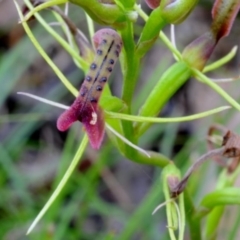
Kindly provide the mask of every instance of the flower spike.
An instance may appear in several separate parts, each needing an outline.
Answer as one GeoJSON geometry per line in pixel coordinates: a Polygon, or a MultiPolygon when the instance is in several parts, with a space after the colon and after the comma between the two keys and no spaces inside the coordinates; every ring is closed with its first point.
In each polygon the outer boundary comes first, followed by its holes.
{"type": "Polygon", "coordinates": [[[105,124],[102,110],[98,104],[99,99],[104,86],[108,79],[119,56],[122,46],[122,41],[120,37],[114,30],[110,29],[101,29],[94,35],[93,39],[96,49],[96,54],[88,72],[82,85],[80,89],[79,94],[70,108],[63,113],[58,119],[57,124],[57,128],[61,131],[65,131],[76,121],[82,122],[89,138],[90,143],[94,149],[99,149],[104,135],[104,128],[105,124]]]}

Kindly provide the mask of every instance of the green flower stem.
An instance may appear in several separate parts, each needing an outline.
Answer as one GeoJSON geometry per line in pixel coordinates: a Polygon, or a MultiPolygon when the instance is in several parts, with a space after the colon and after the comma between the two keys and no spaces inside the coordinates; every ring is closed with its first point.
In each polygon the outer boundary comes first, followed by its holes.
{"type": "MultiPolygon", "coordinates": [[[[87,72],[89,68],[89,63],[85,62],[80,56],[77,51],[70,46],[67,41],[66,41],[51,27],[49,25],[41,16],[41,15],[36,12],[38,11],[33,11],[37,9],[35,8],[34,8],[29,0],[24,0],[27,6],[32,10],[32,11],[29,13],[34,12],[34,15],[40,24],[44,27],[46,31],[52,35],[62,46],[80,65],[84,72],[87,72]]],[[[22,18],[23,24],[25,19],[23,19],[22,18]]],[[[43,5],[38,5],[41,6],[43,5]]]]}
{"type": "MultiPolygon", "coordinates": [[[[139,67],[140,61],[136,56],[135,51],[135,45],[133,37],[133,27],[131,22],[128,22],[125,28],[120,31],[121,37],[122,37],[123,43],[124,48],[122,52],[123,57],[120,60],[122,70],[123,74],[123,86],[122,99],[127,105],[128,106],[127,113],[131,114],[131,103],[136,83],[139,71],[139,67]]],[[[122,125],[124,136],[129,140],[134,143],[136,143],[133,132],[133,124],[126,121],[122,121],[122,125]]],[[[136,157],[137,152],[129,146],[125,144],[125,154],[128,158],[132,159],[136,157]]]]}
{"type": "MultiPolygon", "coordinates": [[[[68,90],[75,96],[79,95],[78,94],[78,91],[66,78],[58,68],[53,62],[41,46],[38,41],[34,36],[32,32],[27,23],[23,21],[22,23],[23,27],[27,34],[29,38],[40,54],[45,60],[53,70],[68,90]]],[[[23,16],[19,7],[19,6],[15,0],[14,2],[15,4],[19,15],[21,20],[23,20],[23,16]]]]}
{"type": "MultiPolygon", "coordinates": [[[[140,116],[157,116],[165,104],[180,87],[188,80],[191,75],[191,71],[187,65],[183,62],[177,62],[169,68],[168,69],[162,76],[159,80],[140,110],[139,113],[140,116]]],[[[151,125],[152,124],[146,123],[137,123],[135,127],[135,132],[137,136],[141,136],[151,125]]]]}
{"type": "Polygon", "coordinates": [[[187,212],[186,216],[189,227],[190,235],[192,240],[200,240],[202,239],[201,224],[200,219],[199,219],[195,217],[196,211],[194,204],[187,188],[184,191],[184,198],[185,208],[187,212]]]}
{"type": "Polygon", "coordinates": [[[192,70],[195,77],[201,81],[209,86],[220,95],[235,108],[239,111],[240,111],[240,105],[230,96],[220,87],[214,82],[206,76],[199,71],[195,69],[192,70]]]}
{"type": "Polygon", "coordinates": [[[136,83],[138,78],[139,72],[140,59],[136,56],[135,50],[135,46],[133,32],[133,28],[132,23],[128,22],[127,26],[123,29],[120,31],[123,42],[123,46],[124,48],[122,52],[123,56],[123,58],[119,60],[121,61],[121,66],[123,74],[123,87],[122,98],[125,103],[129,106],[129,109],[131,109],[131,104],[133,95],[135,88],[136,83]]]}
{"type": "Polygon", "coordinates": [[[220,59],[216,61],[211,64],[207,65],[203,70],[203,73],[205,73],[216,69],[222,66],[231,60],[236,54],[238,47],[236,46],[235,45],[232,49],[227,55],[220,59]]]}
{"type": "Polygon", "coordinates": [[[181,117],[167,118],[162,118],[148,117],[144,117],[131,115],[118,113],[105,111],[105,114],[107,118],[114,118],[131,121],[140,122],[159,123],[165,123],[182,122],[195,120],[201,118],[203,118],[222,111],[226,110],[230,108],[229,106],[225,106],[217,108],[211,110],[195,114],[188,116],[181,117]]]}
{"type": "MultiPolygon", "coordinates": [[[[123,130],[123,134],[125,138],[126,138],[134,144],[138,143],[137,142],[135,137],[134,139],[133,129],[133,126],[131,122],[123,121],[121,121],[122,128],[123,130]]],[[[124,155],[128,158],[132,160],[136,159],[138,155],[137,151],[127,144],[125,142],[124,147],[124,155]]]]}
{"type": "Polygon", "coordinates": [[[75,155],[70,165],[66,171],[60,182],[55,190],[49,199],[40,212],[34,220],[27,232],[28,235],[44,215],[50,207],[54,202],[66,184],[73,172],[76,167],[79,163],[79,161],[87,145],[88,141],[86,134],[85,134],[75,155]]]}
{"type": "Polygon", "coordinates": [[[205,235],[205,239],[216,239],[217,231],[217,229],[219,225],[222,218],[222,216],[224,212],[225,207],[223,206],[218,206],[214,208],[208,216],[207,218],[204,235],[205,235]]]}
{"type": "Polygon", "coordinates": [[[180,217],[181,217],[180,220],[181,226],[179,226],[179,240],[184,240],[184,234],[186,222],[185,204],[184,203],[185,199],[184,201],[184,194],[181,194],[179,197],[179,201],[180,217]]]}

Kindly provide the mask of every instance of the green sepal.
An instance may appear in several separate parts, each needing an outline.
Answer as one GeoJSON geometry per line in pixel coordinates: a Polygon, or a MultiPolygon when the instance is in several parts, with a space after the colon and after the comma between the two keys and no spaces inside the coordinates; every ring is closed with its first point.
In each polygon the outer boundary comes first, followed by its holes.
{"type": "MultiPolygon", "coordinates": [[[[182,85],[190,78],[191,74],[191,69],[183,62],[177,62],[168,69],[162,76],[150,94],[141,108],[139,112],[139,116],[157,116],[164,106],[165,104],[182,85]]],[[[151,124],[147,123],[137,123],[135,127],[135,133],[140,136],[148,129],[151,124]]]]}
{"type": "Polygon", "coordinates": [[[123,28],[127,20],[127,15],[118,5],[114,4],[103,4],[96,0],[70,0],[70,2],[79,6],[83,8],[89,15],[92,19],[100,24],[105,25],[110,25],[115,27],[116,28],[123,28]]]}
{"type": "Polygon", "coordinates": [[[169,0],[162,0],[160,4],[161,14],[162,18],[169,24],[177,24],[182,22],[186,19],[198,2],[198,0],[179,0],[175,1],[169,0]]]}
{"type": "Polygon", "coordinates": [[[150,15],[144,27],[137,45],[136,52],[137,53],[139,57],[143,57],[145,54],[152,46],[155,42],[158,37],[159,34],[163,27],[166,26],[167,22],[162,18],[160,8],[159,6],[158,8],[154,9],[150,15]]]}

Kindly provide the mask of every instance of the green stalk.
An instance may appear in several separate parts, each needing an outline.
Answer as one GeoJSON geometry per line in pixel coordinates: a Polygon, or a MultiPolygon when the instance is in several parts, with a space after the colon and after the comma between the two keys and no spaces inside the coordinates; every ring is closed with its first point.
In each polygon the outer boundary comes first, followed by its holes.
{"type": "MultiPolygon", "coordinates": [[[[123,57],[121,60],[121,66],[123,74],[123,88],[122,97],[123,101],[127,104],[128,108],[126,113],[131,114],[131,104],[134,91],[136,83],[138,77],[140,60],[136,57],[135,50],[135,46],[133,34],[133,27],[131,22],[128,22],[125,28],[120,31],[123,42],[124,49],[122,50],[123,57]]],[[[122,125],[124,136],[129,140],[134,143],[136,143],[136,139],[134,138],[133,129],[133,124],[127,121],[122,121],[122,125]]],[[[135,159],[137,155],[136,150],[132,148],[125,144],[125,156],[131,159],[135,159]]]]}
{"type": "Polygon", "coordinates": [[[234,46],[228,54],[220,59],[210,64],[205,67],[204,66],[203,73],[204,73],[215,70],[215,69],[219,68],[224,65],[235,57],[236,53],[237,53],[238,47],[236,46],[234,46]]]}
{"type": "Polygon", "coordinates": [[[186,188],[186,190],[184,192],[184,201],[186,213],[186,216],[189,227],[190,234],[191,238],[189,239],[196,240],[201,240],[202,238],[201,230],[200,219],[199,218],[195,218],[195,214],[196,212],[194,204],[191,197],[190,197],[189,193],[186,188]]]}
{"type": "Polygon", "coordinates": [[[239,103],[235,100],[226,92],[219,86],[214,82],[206,76],[196,69],[193,69],[194,76],[202,82],[209,86],[210,87],[220,95],[235,108],[239,111],[240,111],[240,107],[239,103]]]}
{"type": "Polygon", "coordinates": [[[145,122],[154,123],[176,123],[188,121],[191,121],[209,116],[228,109],[232,107],[229,106],[224,106],[217,108],[199,113],[187,116],[179,117],[166,118],[148,117],[144,117],[131,115],[113,112],[105,111],[105,114],[106,118],[120,119],[129,121],[142,122],[147,123],[145,122]]]}
{"type": "Polygon", "coordinates": [[[206,223],[205,234],[206,239],[216,239],[217,233],[217,229],[222,218],[222,216],[224,212],[225,206],[217,206],[219,207],[215,207],[208,216],[206,223]]]}
{"type": "Polygon", "coordinates": [[[121,59],[121,65],[123,76],[123,87],[122,98],[129,107],[129,112],[131,112],[131,104],[134,91],[136,83],[138,78],[139,72],[140,59],[136,56],[135,50],[135,46],[133,32],[133,28],[132,23],[128,22],[127,26],[120,32],[123,42],[124,49],[123,50],[123,59],[121,59]]]}
{"type": "Polygon", "coordinates": [[[47,202],[32,223],[27,232],[27,234],[29,234],[41,219],[45,214],[53,203],[54,203],[66,184],[73,172],[76,167],[79,163],[79,161],[87,145],[88,141],[88,139],[86,135],[84,135],[84,136],[73,159],[57,187],[47,202]]]}

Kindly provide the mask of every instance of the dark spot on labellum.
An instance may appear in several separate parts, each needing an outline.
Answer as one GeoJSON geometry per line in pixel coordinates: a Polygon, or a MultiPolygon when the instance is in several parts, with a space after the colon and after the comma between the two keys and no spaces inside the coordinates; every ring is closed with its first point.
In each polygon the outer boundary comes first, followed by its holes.
{"type": "Polygon", "coordinates": [[[80,91],[80,94],[83,98],[85,96],[88,91],[88,88],[84,86],[83,86],[80,91]]]}
{"type": "Polygon", "coordinates": [[[119,57],[119,51],[116,50],[115,53],[116,56],[119,57]]]}
{"type": "Polygon", "coordinates": [[[98,48],[97,53],[98,55],[102,55],[103,51],[99,49],[98,48]]]}
{"type": "Polygon", "coordinates": [[[89,83],[92,79],[92,77],[91,76],[87,76],[86,79],[89,83]]]}
{"type": "Polygon", "coordinates": [[[112,59],[110,59],[109,62],[110,64],[114,64],[114,60],[112,59]]]}
{"type": "Polygon", "coordinates": [[[83,98],[84,97],[86,93],[83,91],[82,90],[80,94],[83,98]]]}
{"type": "Polygon", "coordinates": [[[108,42],[106,41],[108,40],[104,39],[103,38],[102,43],[106,44],[108,42]]]}
{"type": "Polygon", "coordinates": [[[116,45],[117,49],[120,49],[122,47],[118,44],[116,45]]]}
{"type": "Polygon", "coordinates": [[[110,72],[112,72],[112,67],[108,67],[107,70],[110,72]]]}
{"type": "Polygon", "coordinates": [[[97,99],[93,97],[91,99],[90,97],[90,102],[95,103],[97,103],[97,99]]]}
{"type": "Polygon", "coordinates": [[[90,67],[93,71],[94,70],[97,68],[97,64],[93,63],[92,63],[90,67]]]}
{"type": "Polygon", "coordinates": [[[99,84],[96,88],[97,91],[102,91],[102,88],[99,84]]]}
{"type": "Polygon", "coordinates": [[[100,80],[100,82],[107,82],[107,78],[106,77],[102,77],[100,80]]]}

